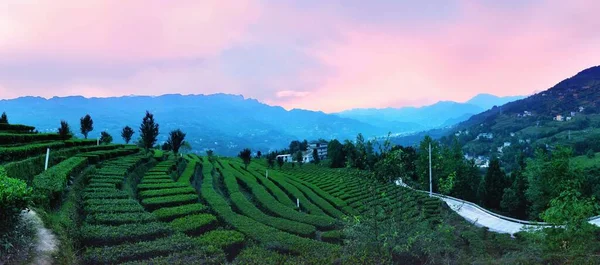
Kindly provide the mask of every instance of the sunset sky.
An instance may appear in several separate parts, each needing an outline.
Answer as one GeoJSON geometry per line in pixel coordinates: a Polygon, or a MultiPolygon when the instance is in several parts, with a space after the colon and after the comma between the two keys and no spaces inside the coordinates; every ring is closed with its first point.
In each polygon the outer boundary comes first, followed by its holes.
{"type": "Polygon", "coordinates": [[[583,69],[600,64],[600,1],[556,0],[406,1],[402,0],[376,1],[351,0],[337,1],[313,0],[186,0],[170,1],[148,0],[46,0],[0,0],[0,98],[82,95],[88,97],[136,95],[233,93],[287,108],[300,108],[330,112],[359,107],[387,107],[420,106],[442,100],[464,101],[479,93],[490,93],[498,95],[526,95],[546,89],[583,69]]]}

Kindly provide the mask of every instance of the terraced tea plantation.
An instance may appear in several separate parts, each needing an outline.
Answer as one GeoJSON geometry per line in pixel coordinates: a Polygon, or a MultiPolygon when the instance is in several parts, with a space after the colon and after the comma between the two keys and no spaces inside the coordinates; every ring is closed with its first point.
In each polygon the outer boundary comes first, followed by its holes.
{"type": "Polygon", "coordinates": [[[339,170],[313,165],[292,168],[268,169],[264,161],[255,159],[246,169],[239,158],[200,157],[195,155],[175,156],[171,153],[147,152],[132,146],[114,145],[96,145],[96,140],[68,140],[54,134],[35,134],[32,127],[17,125],[5,126],[0,133],[0,164],[10,179],[18,179],[33,189],[34,199],[32,207],[50,213],[69,212],[61,216],[68,239],[76,256],[68,262],[87,264],[214,264],[232,263],[277,264],[290,263],[328,264],[339,261],[344,243],[344,230],[348,217],[362,216],[372,218],[401,218],[408,223],[440,220],[441,201],[401,187],[371,183],[360,177],[360,172],[345,169],[339,170]],[[45,153],[49,146],[51,150],[49,170],[44,171],[45,153]],[[374,215],[372,210],[382,210],[385,215],[374,215]]]}

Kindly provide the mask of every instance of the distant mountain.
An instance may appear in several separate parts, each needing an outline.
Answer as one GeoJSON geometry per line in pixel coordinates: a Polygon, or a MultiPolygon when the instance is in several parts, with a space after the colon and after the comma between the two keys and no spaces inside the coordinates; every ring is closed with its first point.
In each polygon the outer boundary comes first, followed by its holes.
{"type": "MultiPolygon", "coordinates": [[[[519,152],[531,156],[536,148],[540,147],[552,149],[560,145],[572,147],[576,155],[583,155],[591,151],[600,153],[600,65],[582,71],[572,77],[562,81],[549,89],[526,98],[505,104],[476,115],[446,131],[446,136],[455,136],[464,147],[464,151],[470,155],[499,156],[507,167],[515,166],[519,152]]],[[[441,139],[449,142],[451,138],[447,137],[441,139]]]]}
{"type": "Polygon", "coordinates": [[[520,96],[508,97],[499,97],[488,94],[481,94],[464,103],[449,101],[442,101],[432,105],[421,107],[390,108],[378,109],[371,108],[367,109],[354,109],[337,113],[341,117],[349,118],[372,124],[377,127],[388,128],[393,132],[414,132],[449,126],[465,121],[473,115],[484,111],[496,105],[501,105],[511,101],[524,98],[520,96]]]}
{"type": "Polygon", "coordinates": [[[524,96],[517,96],[499,97],[494,95],[488,94],[479,94],[466,102],[466,103],[478,106],[484,110],[486,110],[490,109],[495,106],[500,106],[513,101],[519,100],[525,98],[524,96]]]}
{"type": "Polygon", "coordinates": [[[360,131],[366,136],[384,135],[388,130],[359,121],[319,112],[295,109],[288,111],[280,107],[270,106],[253,99],[246,99],[242,96],[222,94],[194,95],[133,96],[108,98],[58,97],[47,99],[36,97],[26,97],[9,100],[0,100],[0,111],[6,111],[10,122],[33,125],[41,131],[55,131],[62,119],[68,121],[73,131],[79,138],[79,118],[89,113],[94,121],[94,130],[89,136],[96,139],[102,131],[108,131],[117,142],[121,141],[120,130],[127,125],[135,129],[134,140],[139,137],[138,128],[146,110],[152,112],[160,126],[159,144],[167,140],[168,131],[179,128],[188,133],[187,137],[195,151],[201,152],[207,149],[213,149],[221,155],[235,155],[243,148],[247,147],[265,152],[271,149],[279,149],[288,145],[291,140],[302,139],[354,139],[360,131]]]}

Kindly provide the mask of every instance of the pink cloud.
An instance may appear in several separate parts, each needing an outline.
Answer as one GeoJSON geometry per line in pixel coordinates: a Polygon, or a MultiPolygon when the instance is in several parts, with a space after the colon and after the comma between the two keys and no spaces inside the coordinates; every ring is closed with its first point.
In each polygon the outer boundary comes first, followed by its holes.
{"type": "Polygon", "coordinates": [[[48,1],[9,1],[0,10],[0,54],[12,57],[49,57],[55,59],[69,60],[86,59],[117,61],[170,59],[211,56],[244,39],[247,26],[257,19],[260,13],[260,5],[252,0],[226,1],[217,0],[201,1],[186,0],[173,2],[165,5],[163,1],[153,0],[146,1],[138,0],[125,1],[109,0],[80,1],[70,0],[48,1]]]}

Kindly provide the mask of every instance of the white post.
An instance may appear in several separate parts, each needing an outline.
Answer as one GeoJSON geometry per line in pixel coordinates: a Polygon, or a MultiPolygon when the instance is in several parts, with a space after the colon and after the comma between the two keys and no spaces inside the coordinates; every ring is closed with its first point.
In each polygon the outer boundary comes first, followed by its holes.
{"type": "Polygon", "coordinates": [[[432,152],[431,147],[431,143],[429,143],[429,185],[430,189],[429,194],[431,198],[432,195],[432,161],[431,154],[432,152]]]}
{"type": "Polygon", "coordinates": [[[45,170],[49,169],[48,168],[49,158],[50,152],[50,148],[47,148],[47,150],[45,162],[45,170]]]}
{"type": "Polygon", "coordinates": [[[97,138],[97,146],[99,146],[99,138],[97,138]]]}
{"type": "Polygon", "coordinates": [[[297,198],[297,207],[300,208],[300,205],[299,198],[297,198]]]}
{"type": "Polygon", "coordinates": [[[268,180],[268,170],[266,170],[266,177],[268,180]]]}

